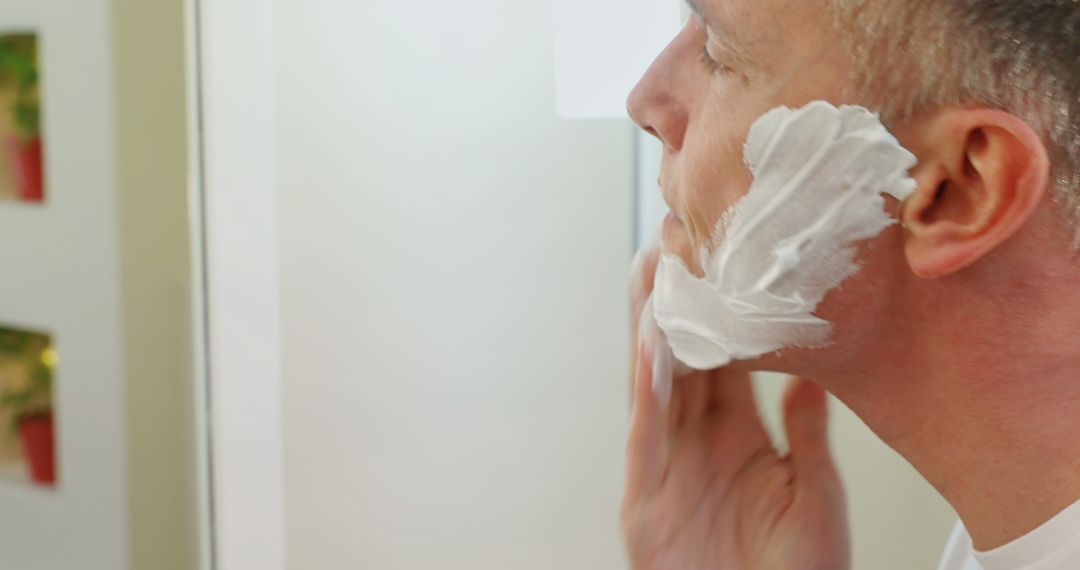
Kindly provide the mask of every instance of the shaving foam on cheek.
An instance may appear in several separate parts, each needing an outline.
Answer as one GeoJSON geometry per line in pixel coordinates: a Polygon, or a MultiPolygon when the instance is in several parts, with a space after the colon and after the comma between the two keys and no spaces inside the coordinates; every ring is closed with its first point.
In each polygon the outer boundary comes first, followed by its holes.
{"type": "Polygon", "coordinates": [[[833,105],[818,101],[796,110],[781,106],[763,115],[751,128],[744,150],[745,162],[755,178],[747,194],[720,218],[714,234],[715,243],[699,252],[704,278],[695,277],[679,257],[664,254],[659,263],[652,297],[654,316],[676,358],[692,368],[708,370],[791,347],[818,347],[830,340],[831,324],[813,314],[825,295],[859,270],[855,260],[857,242],[877,236],[896,221],[886,215],[883,193],[905,201],[917,186],[907,173],[918,163],[915,156],[901,146],[875,115],[863,107],[833,105]]]}

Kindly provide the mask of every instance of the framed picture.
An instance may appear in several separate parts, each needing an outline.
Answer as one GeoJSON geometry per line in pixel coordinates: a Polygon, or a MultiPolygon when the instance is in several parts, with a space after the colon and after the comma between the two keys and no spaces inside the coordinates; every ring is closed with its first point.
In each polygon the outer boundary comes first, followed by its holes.
{"type": "Polygon", "coordinates": [[[42,203],[45,198],[44,161],[41,128],[41,110],[42,92],[39,56],[38,36],[34,31],[0,33],[0,146],[2,157],[0,161],[0,200],[11,200],[28,203],[42,203]]]}
{"type": "Polygon", "coordinates": [[[27,481],[39,486],[51,487],[56,484],[56,467],[53,384],[54,370],[59,358],[48,333],[23,329],[0,324],[0,477],[16,481],[27,481]]]}

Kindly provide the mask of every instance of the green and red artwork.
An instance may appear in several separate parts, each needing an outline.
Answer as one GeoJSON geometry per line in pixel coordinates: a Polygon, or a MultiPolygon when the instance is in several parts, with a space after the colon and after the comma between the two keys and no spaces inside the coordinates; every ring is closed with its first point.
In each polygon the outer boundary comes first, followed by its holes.
{"type": "Polygon", "coordinates": [[[41,127],[41,92],[38,43],[37,36],[32,33],[0,33],[0,151],[0,200],[12,200],[29,203],[42,203],[45,198],[45,174],[41,127]]]}

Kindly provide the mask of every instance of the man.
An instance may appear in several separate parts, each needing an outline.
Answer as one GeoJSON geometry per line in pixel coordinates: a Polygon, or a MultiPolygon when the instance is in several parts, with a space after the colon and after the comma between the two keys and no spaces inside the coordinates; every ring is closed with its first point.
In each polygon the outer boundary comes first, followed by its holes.
{"type": "MultiPolygon", "coordinates": [[[[963,524],[951,541],[942,568],[961,570],[1080,568],[1080,260],[1077,251],[1080,221],[1080,1],[1056,0],[690,0],[694,16],[643,77],[627,103],[634,121],[664,143],[662,188],[672,212],[662,231],[662,250],[679,256],[698,275],[697,251],[706,246],[722,214],[747,192],[752,180],[741,155],[749,127],[760,115],[777,106],[799,107],[813,100],[862,105],[881,113],[884,123],[920,161],[911,172],[918,190],[902,203],[889,199],[888,213],[901,222],[860,246],[861,271],[828,295],[815,313],[834,324],[832,342],[825,348],[792,349],[708,372],[694,372],[677,377],[669,402],[657,398],[652,389],[652,343],[638,341],[634,380],[634,406],[622,520],[633,568],[645,570],[842,569],[851,566],[844,497],[827,445],[825,388],[853,409],[881,438],[911,462],[957,511],[963,524]],[[769,369],[798,375],[783,403],[790,454],[778,456],[757,416],[748,372],[769,369]]],[[[635,317],[649,295],[658,252],[646,252],[636,272],[635,317]]]]}

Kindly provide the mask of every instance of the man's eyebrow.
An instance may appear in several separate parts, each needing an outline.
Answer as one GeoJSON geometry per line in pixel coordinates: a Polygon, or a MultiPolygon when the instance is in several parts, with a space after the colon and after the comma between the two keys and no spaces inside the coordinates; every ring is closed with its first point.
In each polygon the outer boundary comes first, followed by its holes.
{"type": "Polygon", "coordinates": [[[692,12],[704,18],[704,14],[700,8],[697,0],[685,0],[685,2],[692,12]]]}
{"type": "Polygon", "coordinates": [[[703,10],[699,0],[684,0],[691,11],[698,16],[713,33],[715,41],[741,60],[749,61],[747,45],[748,43],[723,22],[714,18],[708,13],[703,10]]]}

